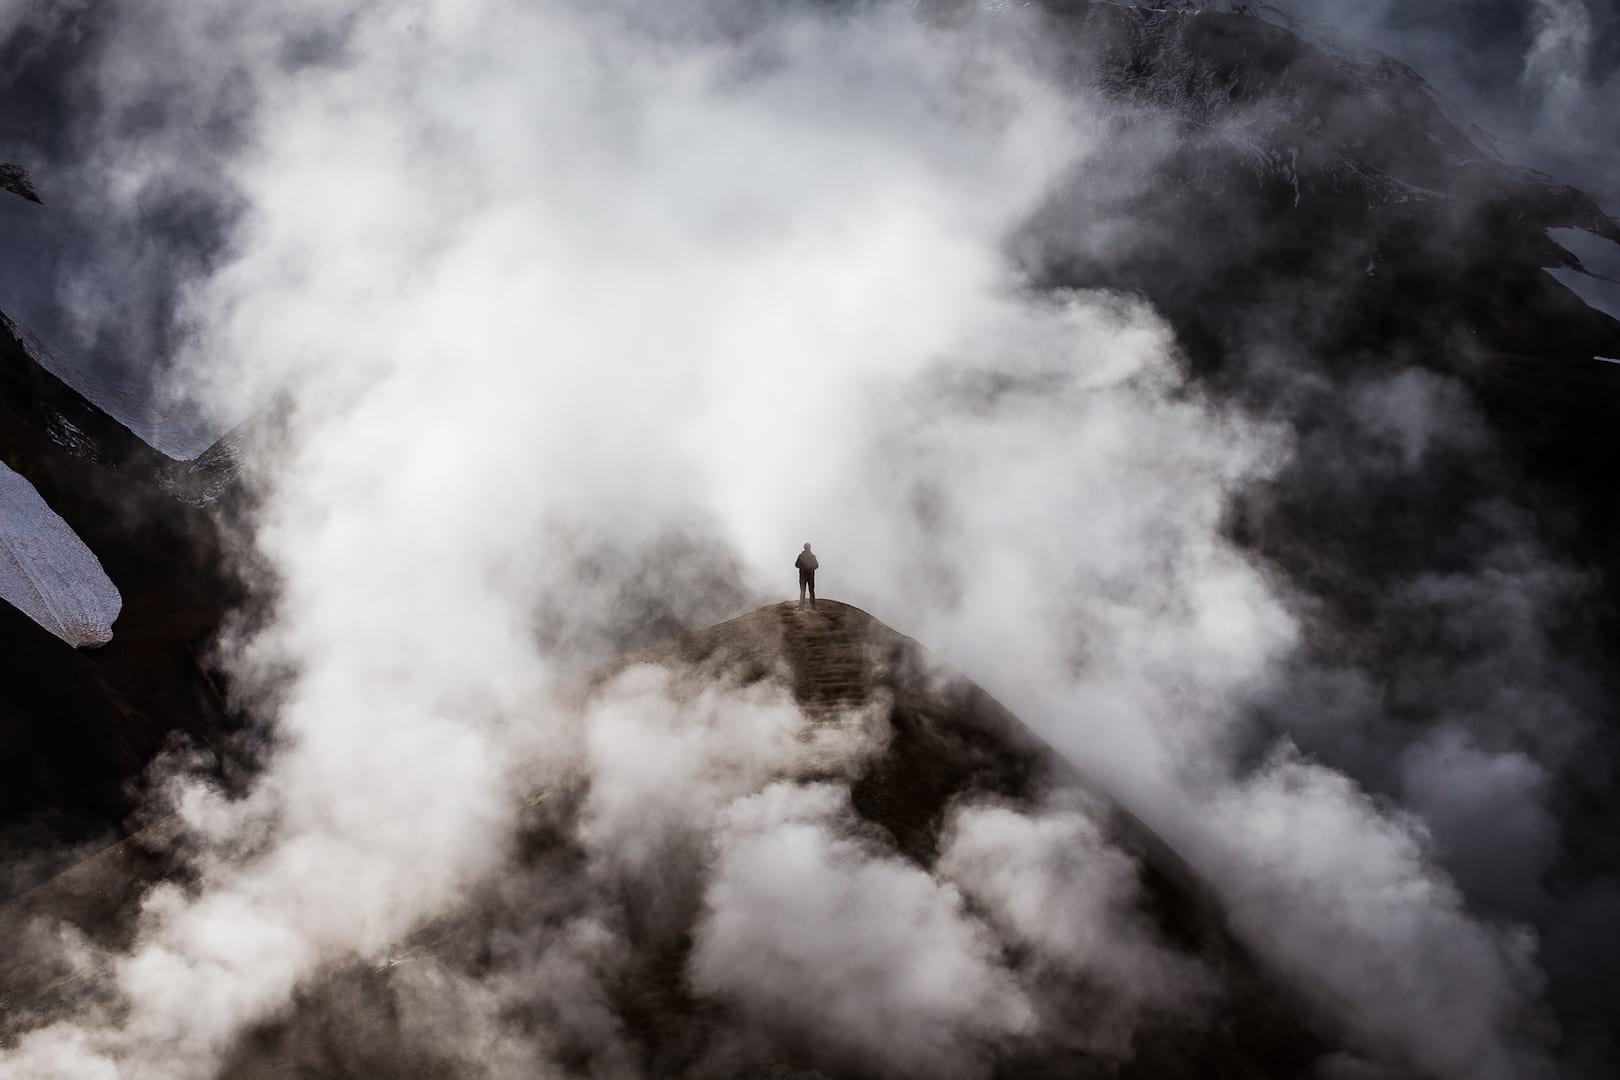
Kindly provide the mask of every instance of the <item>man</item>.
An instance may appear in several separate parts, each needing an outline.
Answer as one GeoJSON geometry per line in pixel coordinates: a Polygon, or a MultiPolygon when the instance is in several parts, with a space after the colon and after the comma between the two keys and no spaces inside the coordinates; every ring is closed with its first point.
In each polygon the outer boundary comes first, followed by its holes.
{"type": "Polygon", "coordinates": [[[805,603],[807,589],[811,608],[815,608],[815,573],[819,565],[817,558],[811,551],[811,544],[806,542],[794,565],[799,571],[799,584],[800,588],[799,607],[803,608],[805,603]]]}

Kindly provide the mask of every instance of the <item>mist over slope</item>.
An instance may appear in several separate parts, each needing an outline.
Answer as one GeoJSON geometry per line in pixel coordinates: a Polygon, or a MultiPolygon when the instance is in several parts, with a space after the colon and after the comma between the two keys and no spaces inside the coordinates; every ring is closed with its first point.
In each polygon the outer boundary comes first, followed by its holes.
{"type": "MultiPolygon", "coordinates": [[[[43,109],[75,121],[30,143],[89,193],[113,235],[154,239],[62,275],[83,339],[103,342],[127,320],[83,282],[127,276],[176,395],[218,432],[277,402],[215,454],[225,510],[188,510],[172,470],[40,441],[65,404],[8,414],[7,454],[104,562],[127,602],[108,649],[154,650],[174,682],[135,688],[171,705],[200,685],[208,722],[144,776],[135,824],[169,816],[175,866],[109,942],[36,923],[16,956],[65,996],[7,1020],[0,1066],[36,1076],[211,1076],[275,1059],[320,1061],[345,1019],[393,1009],[424,1020],[389,1066],[393,1027],[356,1022],[359,1060],[399,1073],[661,1075],[640,1037],[669,1004],[637,993],[711,996],[746,1020],[740,1048],[677,1051],[680,1067],[715,1076],[778,1047],[831,1041],[818,1067],[864,1075],[1040,1075],[1008,1046],[1051,1039],[1162,1076],[1112,1019],[1143,1004],[1198,1029],[1197,983],[1153,950],[1121,956],[1098,943],[1141,854],[1073,807],[973,808],[943,855],[894,833],[879,845],[814,769],[765,782],[813,711],[780,695],[630,682],[608,708],[579,709],[588,673],[627,647],[736,614],[788,586],[788,553],[813,538],[831,590],[914,634],[984,685],[1183,858],[1258,971],[1313,1003],[1303,1057],[1242,1066],[1259,1076],[1389,1069],[1439,1077],[1603,1076],[1616,1055],[1602,1006],[1620,968],[1604,929],[1618,910],[1613,785],[1616,514],[1604,465],[1620,326],[1542,268],[1593,275],[1548,229],[1620,238],[1593,200],[1485,150],[1408,68],[1342,53],[1247,12],[1068,3],[1029,7],[422,3],[187,5],[31,16],[8,42],[43,109]],[[1061,960],[1057,982],[1097,1008],[1080,1027],[1019,981],[1061,960]],[[533,829],[574,830],[567,875],[528,860],[533,829]],[[615,967],[625,956],[679,938],[679,971],[615,967]],[[458,926],[447,955],[411,968],[410,945],[434,926],[458,926]],[[195,547],[206,573],[161,569],[195,547]],[[159,543],[122,519],[168,522],[159,543]]],[[[55,370],[106,417],[97,382],[149,364],[128,354],[78,382],[16,337],[7,370],[55,370]]],[[[133,700],[129,672],[61,648],[41,669],[97,664],[114,715],[133,700]]],[[[44,296],[59,280],[7,253],[7,270],[44,296]]],[[[8,214],[53,206],[48,171],[28,161],[43,207],[6,196],[8,214]]]]}
{"type": "MultiPolygon", "coordinates": [[[[1232,937],[1217,906],[1184,863],[977,688],[860,610],[824,600],[812,611],[781,603],[633,654],[608,667],[575,705],[584,736],[583,767],[525,800],[504,872],[370,963],[356,957],[325,964],[289,1005],[232,1043],[221,1076],[519,1074],[547,1062],[585,1074],[837,1075],[1119,1075],[1296,1074],[1351,1047],[1401,1054],[1299,1002],[1232,937]]],[[[160,823],[22,898],[22,912],[54,912],[103,941],[133,932],[135,883],[162,878],[180,858],[173,828],[160,823]]],[[[31,1006],[49,1016],[96,987],[90,977],[11,964],[31,1006]]]]}

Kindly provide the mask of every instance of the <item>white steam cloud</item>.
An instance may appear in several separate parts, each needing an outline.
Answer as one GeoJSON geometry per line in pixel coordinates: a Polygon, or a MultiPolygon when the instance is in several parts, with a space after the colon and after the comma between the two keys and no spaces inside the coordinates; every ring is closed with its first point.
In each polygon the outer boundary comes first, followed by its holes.
{"type": "Polygon", "coordinates": [[[1592,19],[1583,0],[1535,0],[1531,7],[1532,40],[1524,60],[1523,82],[1536,96],[1542,118],[1562,123],[1587,93],[1586,78],[1593,38],[1592,19]]]}
{"type": "MultiPolygon", "coordinates": [[[[988,1049],[1040,1028],[1043,1006],[997,951],[997,931],[1038,953],[1044,966],[1120,989],[1131,1008],[1196,1008],[1205,977],[1132,920],[1133,867],[1078,809],[1027,818],[994,806],[959,807],[937,876],[898,858],[852,825],[837,773],[884,737],[860,721],[801,743],[802,717],[781,697],[722,688],[695,697],[633,667],[579,710],[575,664],[633,626],[634,609],[601,609],[631,579],[702,613],[684,557],[734,567],[741,594],[777,593],[798,543],[816,541],[825,593],[852,599],[956,659],[1171,839],[1227,896],[1250,944],[1331,1001],[1370,1043],[1450,1078],[1530,1076],[1540,1050],[1516,1036],[1537,992],[1526,939],[1469,918],[1411,826],[1329,771],[1289,757],[1244,773],[1245,705],[1300,637],[1287,597],[1222,536],[1229,494],[1273,471],[1288,453],[1282,434],[1209,404],[1180,380],[1172,333],[1142,302],[1114,295],[1031,296],[1008,268],[1001,243],[1057,177],[1110,150],[1093,116],[1026,67],[1016,11],[936,25],[903,9],[791,14],[677,4],[649,17],[629,6],[413,0],[331,14],[327,4],[166,4],[107,66],[106,79],[183,78],[189,94],[252,86],[251,135],[227,172],[246,209],[228,261],[188,293],[192,392],[233,421],[278,394],[285,418],[250,447],[249,474],[262,500],[255,540],[275,579],[270,619],[227,651],[234,676],[277,733],[264,773],[244,799],[182,782],[174,800],[197,854],[197,884],[152,892],[131,949],[106,959],[112,1007],[37,1027],[0,1055],[0,1071],[19,1076],[182,1080],[213,1075],[240,1036],[334,964],[375,961],[501,874],[524,797],[588,780],[577,839],[603,881],[688,853],[704,907],[690,975],[696,990],[733,1003],[756,1025],[892,1072],[979,1076],[988,1049]],[[605,549],[630,553],[622,571],[592,560],[605,549]]],[[[619,960],[607,904],[524,946],[523,982],[552,1001],[553,1031],[610,1043],[619,1036],[590,986],[619,960]]],[[[462,984],[426,968],[409,985],[459,1001],[461,1038],[488,1051],[491,1075],[523,1075],[526,1058],[490,1026],[517,983],[462,984]]],[[[602,1075],[629,1075],[631,1055],[600,1050],[602,1075]]]]}
{"type": "Polygon", "coordinates": [[[1013,941],[1029,946],[1039,965],[1092,978],[1105,988],[1104,1001],[1127,1011],[1144,1005],[1187,1010],[1195,1008],[1202,981],[1195,965],[1162,945],[1141,915],[1137,863],[1109,842],[1092,816],[1081,808],[1062,808],[1036,817],[999,805],[968,805],[954,815],[939,870],[985,908],[1013,941]]]}
{"type": "Polygon", "coordinates": [[[893,1075],[982,1076],[987,1070],[984,1049],[1033,1026],[1033,1009],[1012,976],[1000,963],[998,941],[966,913],[960,892],[919,868],[847,836],[855,827],[845,791],[829,785],[772,786],[731,806],[716,837],[721,854],[705,900],[709,910],[692,959],[693,980],[700,991],[735,1000],[746,1016],[766,1028],[780,1023],[801,1029],[801,1035],[832,1042],[845,1056],[893,1075]]]}

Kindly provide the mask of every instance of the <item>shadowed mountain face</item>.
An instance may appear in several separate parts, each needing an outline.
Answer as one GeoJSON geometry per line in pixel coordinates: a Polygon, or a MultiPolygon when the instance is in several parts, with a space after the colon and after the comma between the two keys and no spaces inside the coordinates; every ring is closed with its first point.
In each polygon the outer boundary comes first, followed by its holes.
{"type": "Polygon", "coordinates": [[[1594,1061],[1617,1054],[1612,1022],[1591,1008],[1590,986],[1620,970],[1612,936],[1586,933],[1588,904],[1609,912],[1620,865],[1614,768],[1620,725],[1620,502],[1613,497],[1613,432],[1620,421],[1620,364],[1620,320],[1565,285],[1573,281],[1600,298],[1605,270],[1554,241],[1568,228],[1593,252],[1616,253],[1620,228],[1582,192],[1496,156],[1487,137],[1453,113],[1416,72],[1387,58],[1359,55],[1251,11],[1080,2],[1047,4],[1051,46],[1077,83],[1097,87],[1121,108],[1113,134],[1153,168],[1147,184],[1136,167],[1084,172],[1054,193],[1021,233],[1016,249],[1045,285],[1121,288],[1147,296],[1172,322],[1204,386],[1288,427],[1291,457],[1276,477],[1234,495],[1230,532],[1287,583],[1311,618],[1303,655],[1262,706],[1268,728],[1396,803],[1418,806],[1412,749],[1448,730],[1545,767],[1560,838],[1545,867],[1520,876],[1503,871],[1500,838],[1527,810],[1493,795],[1454,812],[1436,809],[1467,786],[1462,783],[1428,803],[1445,867],[1483,907],[1534,926],[1568,1045],[1590,1042],[1594,1061]],[[1353,669],[1366,696],[1354,704],[1324,684],[1353,669]],[[1499,884],[1508,878],[1534,883],[1510,900],[1499,884]],[[1510,607],[1534,618],[1533,647],[1510,607]]]}
{"type": "Polygon", "coordinates": [[[0,828],[43,814],[66,826],[68,835],[114,828],[133,806],[128,786],[178,731],[208,746],[226,729],[224,700],[209,671],[208,652],[228,610],[240,595],[225,567],[221,519],[180,498],[188,476],[203,476],[157,453],[36,362],[9,322],[0,315],[0,460],[29,483],[93,551],[124,601],[110,642],[94,650],[76,651],[6,604],[0,608],[0,649],[10,660],[0,689],[0,828]]]}
{"type": "MultiPolygon", "coordinates": [[[[0,462],[27,482],[94,553],[124,602],[109,642],[94,650],[75,651],[8,605],[0,605],[0,652],[12,661],[0,691],[0,849],[16,855],[10,836],[26,851],[37,840],[50,844],[115,830],[136,804],[131,787],[154,757],[180,735],[200,746],[215,746],[228,727],[222,689],[208,655],[227,612],[242,594],[226,565],[224,525],[234,498],[235,462],[229,437],[191,462],[177,462],[154,449],[40,361],[24,329],[0,311],[0,462]]],[[[23,169],[0,165],[0,188],[40,202],[23,169]]]]}
{"type": "MultiPolygon", "coordinates": [[[[486,1065],[466,1055],[481,1040],[534,1041],[588,1072],[618,1063],[652,1076],[888,1076],[904,1058],[916,1016],[973,989],[950,985],[949,966],[891,977],[878,942],[863,943],[873,922],[910,935],[917,919],[946,918],[970,932],[1000,996],[1023,1004],[1017,1018],[983,1025],[947,1009],[932,1037],[951,1055],[939,1076],[1297,1077],[1333,1048],[1337,1033],[1236,943],[1211,896],[1174,852],[1075,773],[981,689],[936,665],[920,647],[857,609],[824,599],[813,612],[781,603],[630,656],[601,678],[580,705],[586,717],[606,726],[649,685],[669,692],[682,738],[733,721],[758,730],[721,732],[733,747],[786,720],[771,760],[747,763],[716,742],[706,781],[730,792],[708,821],[671,822],[652,807],[635,808],[628,825],[648,847],[641,858],[603,845],[611,771],[545,786],[529,799],[506,866],[457,909],[371,962],[338,962],[301,992],[291,1012],[242,1038],[223,1077],[481,1076],[486,1065]],[[1035,936],[1000,899],[1013,874],[1075,873],[1039,918],[1048,927],[1078,916],[1126,943],[1062,949],[1035,936]],[[986,822],[1075,823],[1094,839],[1090,857],[1069,838],[1040,865],[1015,868],[973,839],[986,822]],[[749,859],[784,859],[783,869],[817,853],[827,857],[826,901],[780,896],[749,874],[749,859]],[[466,995],[499,995],[508,1032],[467,1030],[466,995]],[[889,1030],[846,1019],[836,999],[893,1011],[889,1030]],[[1087,874],[1118,873],[1102,911],[1088,895],[1087,874]],[[786,821],[764,830],[751,815],[786,808],[786,821]],[[727,697],[750,705],[735,721],[721,720],[727,697]],[[589,922],[589,954],[560,955],[578,944],[589,922]]],[[[25,896],[7,912],[8,935],[18,935],[29,916],[66,917],[102,940],[129,940],[141,883],[186,875],[163,822],[25,896]]],[[[52,970],[21,947],[7,949],[8,1012],[21,1015],[95,997],[95,982],[52,970]]]]}
{"type": "MultiPolygon", "coordinates": [[[[1089,175],[1059,194],[1027,230],[1029,256],[1047,281],[1140,290],[1175,321],[1201,364],[1231,363],[1260,344],[1309,348],[1317,359],[1367,365],[1381,349],[1438,350],[1428,361],[1484,379],[1526,353],[1598,373],[1591,358],[1620,348],[1620,321],[1588,306],[1541,268],[1578,265],[1544,230],[1571,226],[1616,242],[1620,229],[1583,193],[1495,156],[1488,136],[1454,114],[1417,72],[1384,56],[1358,53],[1269,20],[1256,10],[1222,11],[1215,4],[1159,7],[1083,1],[1048,3],[1049,42],[1072,80],[1096,87],[1121,109],[1117,138],[1141,155],[1158,159],[1150,185],[1089,175]]],[[[1556,383],[1559,364],[1543,374],[1556,383]]]]}

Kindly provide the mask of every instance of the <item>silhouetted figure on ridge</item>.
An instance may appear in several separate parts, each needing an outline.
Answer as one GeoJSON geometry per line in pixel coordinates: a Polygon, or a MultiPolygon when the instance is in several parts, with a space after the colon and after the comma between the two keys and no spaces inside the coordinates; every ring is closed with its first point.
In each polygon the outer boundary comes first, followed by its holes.
{"type": "Polygon", "coordinates": [[[799,584],[800,588],[799,607],[804,608],[807,589],[811,608],[816,607],[815,584],[815,573],[819,565],[817,557],[811,552],[811,544],[806,542],[794,565],[799,571],[799,584]]]}

